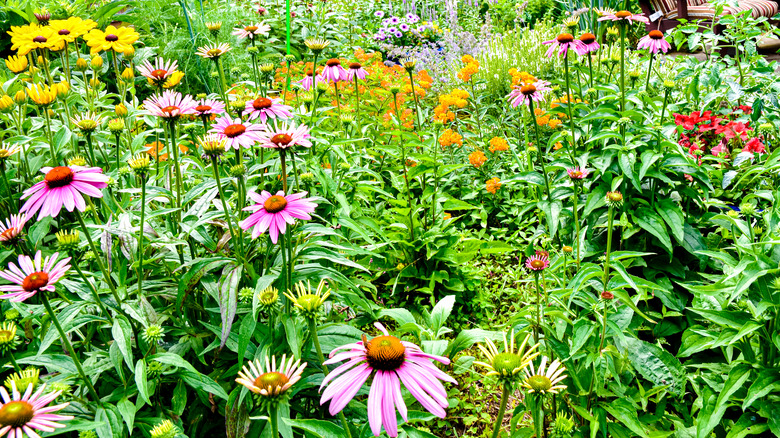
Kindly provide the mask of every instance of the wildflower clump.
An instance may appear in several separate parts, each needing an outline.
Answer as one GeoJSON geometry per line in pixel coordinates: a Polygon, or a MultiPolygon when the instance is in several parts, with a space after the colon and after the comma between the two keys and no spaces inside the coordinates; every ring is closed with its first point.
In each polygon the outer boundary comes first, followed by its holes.
{"type": "Polygon", "coordinates": [[[440,136],[438,141],[440,145],[444,148],[454,145],[463,146],[463,139],[461,135],[451,129],[446,129],[440,136]]]}
{"type": "Polygon", "coordinates": [[[460,59],[465,65],[458,73],[458,78],[464,82],[470,82],[473,75],[479,71],[479,62],[470,55],[465,55],[460,59]]]}

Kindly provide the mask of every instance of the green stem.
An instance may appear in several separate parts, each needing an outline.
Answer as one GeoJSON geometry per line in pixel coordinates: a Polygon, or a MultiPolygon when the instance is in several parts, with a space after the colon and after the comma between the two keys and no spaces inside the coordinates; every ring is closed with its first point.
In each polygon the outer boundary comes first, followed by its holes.
{"type": "Polygon", "coordinates": [[[77,208],[74,211],[85,234],[90,248],[95,255],[95,260],[97,261],[99,268],[115,299],[119,307],[121,308],[121,300],[120,300],[112,278],[107,270],[99,253],[91,237],[90,232],[85,223],[81,213],[77,208]]]}
{"type": "Polygon", "coordinates": [[[55,151],[51,133],[51,122],[47,107],[43,107],[42,110],[43,111],[46,124],[46,132],[50,148],[50,152],[53,165],[55,168],[58,164],[55,151]]]}
{"type": "Polygon", "coordinates": [[[278,423],[278,416],[277,418],[278,411],[277,406],[271,405],[268,409],[269,421],[271,428],[271,438],[279,438],[278,423]]]}
{"type": "Polygon", "coordinates": [[[286,149],[279,149],[281,167],[283,190],[286,196],[288,193],[287,177],[286,156],[286,149]]]}
{"type": "Polygon", "coordinates": [[[505,414],[509,395],[511,391],[510,383],[504,383],[500,405],[498,415],[493,429],[492,438],[498,438],[500,433],[503,421],[503,418],[505,414]]]}
{"type": "Polygon", "coordinates": [[[539,275],[540,271],[534,271],[534,275],[535,285],[537,293],[537,303],[536,307],[537,319],[537,323],[534,329],[534,342],[539,344],[540,340],[541,325],[542,301],[542,296],[540,284],[539,279],[539,275]]]}
{"type": "Polygon", "coordinates": [[[142,288],[143,270],[144,246],[143,242],[144,234],[146,198],[146,179],[145,174],[139,175],[141,182],[141,194],[140,217],[140,225],[138,237],[138,282],[138,290],[139,298],[143,296],[142,288]]]}
{"type": "Polygon", "coordinates": [[[109,322],[113,325],[113,319],[109,313],[100,299],[98,292],[94,286],[87,278],[83,272],[80,268],[78,262],[75,257],[71,253],[72,261],[71,267],[74,267],[77,272],[84,282],[87,284],[91,291],[94,299],[101,311],[106,317],[109,322]]]}
{"type": "Polygon", "coordinates": [[[13,355],[13,352],[10,351],[8,352],[9,358],[14,368],[15,372],[20,372],[21,370],[13,355]]]}
{"type": "Polygon", "coordinates": [[[216,181],[218,190],[225,215],[225,221],[227,222],[231,238],[234,242],[233,248],[235,249],[237,261],[241,262],[241,255],[239,251],[238,246],[236,243],[236,235],[234,231],[230,215],[225,196],[223,192],[218,169],[217,157],[213,155],[211,156],[213,173],[216,181]]]}
{"type": "Polygon", "coordinates": [[[650,53],[650,58],[649,62],[647,75],[646,80],[645,90],[648,90],[649,86],[649,83],[652,70],[652,65],[654,57],[654,53],[650,53]]]}
{"type": "Polygon", "coordinates": [[[610,257],[612,242],[613,230],[614,208],[610,205],[608,212],[608,230],[606,252],[606,257],[604,266],[603,283],[603,291],[607,291],[608,289],[609,272],[610,262],[610,257]]]}
{"type": "MultiPolygon", "coordinates": [[[[410,69],[408,72],[410,78],[410,82],[415,104],[416,116],[416,120],[418,129],[422,129],[422,122],[420,118],[421,116],[418,98],[416,94],[415,89],[413,74],[410,69]]],[[[399,119],[400,121],[400,114],[399,119]]]]}
{"type": "MultiPolygon", "coordinates": [[[[543,147],[541,143],[541,138],[539,134],[538,128],[538,124],[535,119],[534,114],[534,109],[533,100],[529,97],[529,106],[531,121],[531,123],[534,127],[535,134],[537,146],[538,162],[540,166],[542,171],[545,184],[545,188],[548,200],[552,201],[551,194],[547,174],[544,162],[543,153],[543,147]]],[[[572,137],[573,135],[573,129],[572,131],[572,137]]],[[[550,218],[548,221],[552,220],[550,218]]]]}
{"type": "Polygon", "coordinates": [[[579,270],[580,267],[580,237],[579,239],[580,231],[580,222],[578,216],[578,202],[577,183],[575,180],[573,188],[574,192],[573,203],[573,211],[575,222],[575,242],[574,242],[576,249],[576,263],[579,270]]]}
{"type": "Polygon", "coordinates": [[[355,102],[356,108],[356,121],[358,129],[360,130],[361,126],[360,119],[360,96],[359,89],[358,78],[357,74],[354,75],[355,89],[355,98],[356,104],[355,102]]]}
{"type": "Polygon", "coordinates": [[[570,128],[571,134],[571,140],[569,149],[572,161],[574,161],[575,154],[576,150],[575,143],[575,135],[574,122],[572,112],[573,100],[573,96],[571,92],[570,78],[568,60],[568,51],[564,57],[565,77],[566,81],[567,103],[567,111],[569,119],[570,128]]]}
{"type": "Polygon", "coordinates": [[[621,20],[620,29],[621,50],[620,57],[620,74],[621,78],[620,82],[621,98],[621,112],[625,112],[625,52],[625,48],[626,26],[623,19],[621,20]]]}
{"type": "Polygon", "coordinates": [[[102,405],[102,402],[95,389],[91,381],[87,377],[84,371],[81,363],[68,338],[56,316],[50,304],[46,293],[40,294],[43,304],[58,332],[63,343],[68,351],[81,378],[86,384],[91,395],[95,400],[98,403],[102,405]]]}

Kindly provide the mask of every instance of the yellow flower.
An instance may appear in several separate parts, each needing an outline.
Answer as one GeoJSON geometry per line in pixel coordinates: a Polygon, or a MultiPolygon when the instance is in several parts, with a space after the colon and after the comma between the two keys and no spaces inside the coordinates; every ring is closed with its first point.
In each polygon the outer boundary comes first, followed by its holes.
{"type": "MultiPolygon", "coordinates": [[[[184,73],[180,71],[176,70],[167,78],[163,84],[163,88],[169,89],[174,87],[180,83],[182,78],[184,77],[184,73]]],[[[148,79],[150,82],[152,81],[148,79]]]]}
{"type": "Polygon", "coordinates": [[[14,101],[11,97],[7,95],[3,95],[0,99],[0,111],[4,112],[9,111],[14,108],[14,101]]]}
{"type": "Polygon", "coordinates": [[[37,105],[42,106],[46,106],[54,102],[57,97],[57,87],[50,87],[47,85],[40,85],[36,84],[27,88],[27,94],[37,105]]]}
{"type": "Polygon", "coordinates": [[[140,36],[136,31],[128,27],[116,27],[110,24],[104,32],[98,29],[93,29],[83,37],[90,48],[90,53],[93,54],[103,51],[113,50],[118,53],[123,53],[133,46],[132,45],[140,36]]]}
{"type": "Polygon", "coordinates": [[[34,49],[46,49],[54,51],[63,49],[65,43],[61,36],[56,33],[51,27],[42,27],[33,23],[25,26],[12,26],[8,33],[11,37],[12,45],[11,50],[18,50],[18,55],[26,55],[34,49]]]}
{"type": "Polygon", "coordinates": [[[67,81],[63,80],[62,82],[56,83],[52,86],[52,90],[55,90],[58,96],[59,97],[64,99],[67,95],[70,89],[70,85],[67,81]]]}
{"type": "Polygon", "coordinates": [[[64,20],[51,20],[49,25],[66,43],[74,42],[75,39],[85,34],[93,28],[97,27],[97,23],[92,20],[84,20],[79,17],[70,17],[64,20]]]}
{"type": "Polygon", "coordinates": [[[4,61],[9,70],[16,74],[20,73],[27,69],[28,65],[28,59],[24,56],[14,55],[16,56],[11,56],[4,61]]]}

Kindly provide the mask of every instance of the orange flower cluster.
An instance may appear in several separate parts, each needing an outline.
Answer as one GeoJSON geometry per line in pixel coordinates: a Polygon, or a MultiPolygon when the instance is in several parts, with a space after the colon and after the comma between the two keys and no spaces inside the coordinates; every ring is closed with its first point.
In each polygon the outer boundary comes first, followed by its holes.
{"type": "Polygon", "coordinates": [[[464,90],[456,88],[448,94],[439,95],[439,104],[434,109],[434,120],[444,123],[454,121],[455,117],[455,113],[450,109],[453,107],[460,109],[465,108],[468,103],[467,99],[471,96],[468,92],[464,90]]]}
{"type": "Polygon", "coordinates": [[[476,168],[481,167],[487,160],[486,155],[480,150],[476,150],[469,155],[469,162],[476,168]]]}
{"type": "Polygon", "coordinates": [[[499,137],[495,137],[490,140],[489,145],[490,143],[489,151],[492,153],[507,151],[509,148],[507,141],[504,139],[499,137]]]}
{"type": "MultiPolygon", "coordinates": [[[[551,109],[554,108],[559,107],[561,103],[569,103],[573,96],[569,95],[565,95],[564,97],[558,98],[553,99],[551,103],[551,109]]],[[[562,119],[568,118],[567,115],[563,113],[557,113],[557,116],[562,119]]],[[[583,101],[578,98],[573,98],[573,103],[582,103],[583,101]]]]}
{"type": "MultiPolygon", "coordinates": [[[[544,110],[539,108],[535,108],[534,112],[536,116],[536,121],[539,126],[547,126],[552,129],[554,129],[562,125],[562,121],[548,113],[544,110]]],[[[561,116],[560,112],[558,115],[561,116]]]]}
{"type": "MultiPolygon", "coordinates": [[[[366,81],[359,81],[358,87],[361,103],[361,113],[377,118],[382,117],[385,126],[389,127],[392,123],[392,117],[395,113],[393,100],[388,90],[393,86],[399,87],[402,91],[397,94],[398,110],[403,114],[397,115],[404,127],[411,128],[413,124],[412,110],[406,108],[406,103],[413,101],[412,91],[408,74],[401,65],[390,67],[386,66],[383,62],[381,53],[374,52],[368,53],[360,49],[355,51],[351,59],[340,58],[341,64],[346,67],[352,62],[359,62],[367,72],[366,81]],[[370,101],[379,105],[366,105],[362,103],[370,101]]],[[[351,106],[354,101],[355,86],[354,81],[339,83],[339,92],[342,96],[341,101],[342,112],[347,113],[355,109],[351,106]]],[[[433,80],[425,70],[415,73],[414,80],[414,90],[418,97],[425,97],[432,85],[433,80]]],[[[312,63],[297,62],[290,65],[290,76],[292,81],[297,81],[303,78],[304,72],[312,70],[312,63]]],[[[277,68],[275,74],[275,81],[280,84],[286,83],[288,72],[286,62],[282,61],[277,68]]],[[[290,92],[283,96],[286,103],[296,104],[296,93],[290,92]]]]}
{"type": "Polygon", "coordinates": [[[446,129],[441,135],[438,140],[440,145],[444,148],[456,144],[459,146],[462,146],[463,142],[462,136],[456,132],[451,129],[446,129]]]}
{"type": "MultiPolygon", "coordinates": [[[[164,143],[157,141],[145,145],[147,149],[144,151],[153,158],[162,161],[166,161],[170,155],[168,153],[164,153],[160,154],[161,151],[165,149],[166,145],[164,143]]],[[[187,153],[189,150],[189,148],[182,144],[177,145],[182,153],[187,153]]]]}
{"type": "Polygon", "coordinates": [[[489,193],[494,194],[500,189],[501,185],[500,181],[498,177],[493,178],[486,181],[486,189],[489,193]]]}
{"type": "Polygon", "coordinates": [[[517,86],[523,84],[528,84],[532,83],[537,82],[537,78],[527,72],[523,71],[519,71],[515,68],[511,68],[508,72],[512,77],[512,87],[517,86]]]}
{"type": "Polygon", "coordinates": [[[464,55],[460,60],[466,65],[458,72],[458,78],[465,82],[469,82],[474,74],[476,74],[479,70],[479,62],[474,59],[471,55],[464,55]]]}

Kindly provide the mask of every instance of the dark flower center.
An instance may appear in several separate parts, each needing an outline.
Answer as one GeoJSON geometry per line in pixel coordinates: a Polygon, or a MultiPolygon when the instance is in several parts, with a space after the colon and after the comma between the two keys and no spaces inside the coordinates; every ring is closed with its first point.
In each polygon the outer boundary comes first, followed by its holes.
{"type": "Polygon", "coordinates": [[[250,32],[254,32],[259,29],[258,28],[258,27],[253,25],[245,27],[245,31],[250,32]]]}
{"type": "Polygon", "coordinates": [[[534,94],[537,90],[534,84],[528,84],[523,86],[522,86],[520,90],[522,94],[527,96],[530,95],[534,94]]]}
{"type": "Polygon", "coordinates": [[[277,213],[285,209],[288,203],[286,199],[282,196],[277,195],[273,195],[266,200],[263,205],[265,210],[270,213],[277,213]]]}
{"type": "Polygon", "coordinates": [[[273,393],[275,388],[280,388],[290,381],[289,380],[286,375],[278,372],[269,372],[261,375],[256,378],[254,382],[255,386],[260,388],[265,389],[270,393],[273,393]]]}
{"type": "Polygon", "coordinates": [[[273,103],[270,99],[260,97],[253,101],[252,105],[254,109],[259,111],[260,110],[267,109],[271,107],[273,103]]]}
{"type": "Polygon", "coordinates": [[[149,74],[152,76],[158,79],[163,79],[168,73],[168,71],[164,69],[156,69],[149,74]]]}
{"type": "Polygon", "coordinates": [[[366,354],[368,365],[375,369],[386,371],[392,371],[397,369],[405,362],[405,348],[399,339],[392,336],[379,336],[374,338],[369,342],[363,334],[363,343],[366,349],[366,354]]]}
{"type": "Polygon", "coordinates": [[[620,19],[624,19],[633,15],[631,12],[627,11],[620,11],[616,13],[615,16],[620,19]]]}
{"type": "Polygon", "coordinates": [[[663,33],[660,31],[656,30],[653,30],[649,32],[649,34],[650,38],[658,40],[663,38],[663,33]]]}
{"type": "Polygon", "coordinates": [[[240,136],[246,132],[246,127],[241,124],[231,124],[224,129],[224,135],[230,138],[234,138],[240,136]]]}
{"type": "Polygon", "coordinates": [[[571,43],[574,39],[573,35],[566,33],[562,33],[564,34],[560,34],[557,38],[557,40],[560,44],[564,44],[571,43]]]}
{"type": "Polygon", "coordinates": [[[14,427],[20,427],[24,426],[34,418],[34,409],[32,405],[25,401],[12,401],[5,404],[0,409],[0,425],[5,427],[9,426],[14,427]]]}
{"type": "Polygon", "coordinates": [[[73,180],[74,174],[70,168],[66,166],[60,166],[52,168],[46,175],[45,178],[46,183],[49,188],[56,188],[66,186],[70,184],[73,180]]]}
{"type": "Polygon", "coordinates": [[[105,36],[105,40],[110,42],[114,42],[119,40],[119,38],[117,35],[113,34],[108,34],[105,36]]]}
{"type": "Polygon", "coordinates": [[[47,38],[43,36],[37,36],[33,38],[33,41],[37,43],[43,43],[47,42],[47,38]]]}
{"type": "Polygon", "coordinates": [[[72,32],[70,30],[66,29],[62,29],[58,31],[59,36],[60,35],[68,35],[72,32]]]}
{"type": "Polygon", "coordinates": [[[12,238],[15,234],[15,228],[13,227],[11,227],[0,233],[0,237],[7,239],[8,239],[12,238]]]}
{"type": "Polygon", "coordinates": [[[581,41],[586,44],[592,44],[596,39],[595,35],[591,33],[584,33],[580,38],[581,41]]]}
{"type": "Polygon", "coordinates": [[[326,65],[332,67],[341,65],[340,61],[339,60],[334,58],[335,59],[329,59],[326,63],[326,65]]]}
{"type": "Polygon", "coordinates": [[[362,66],[361,64],[357,62],[352,62],[354,63],[350,63],[349,67],[350,69],[354,69],[356,70],[362,68],[362,66]]]}
{"type": "Polygon", "coordinates": [[[207,105],[199,105],[194,109],[198,112],[202,112],[201,113],[208,111],[209,111],[213,108],[211,106],[207,105]]]}
{"type": "Polygon", "coordinates": [[[278,134],[271,138],[271,142],[272,142],[278,146],[282,146],[282,147],[286,146],[292,141],[292,137],[290,135],[286,134],[278,134]]]}
{"type": "Polygon", "coordinates": [[[36,272],[29,275],[23,280],[22,285],[23,289],[28,292],[36,291],[48,284],[49,278],[48,274],[45,272],[36,272]]]}

